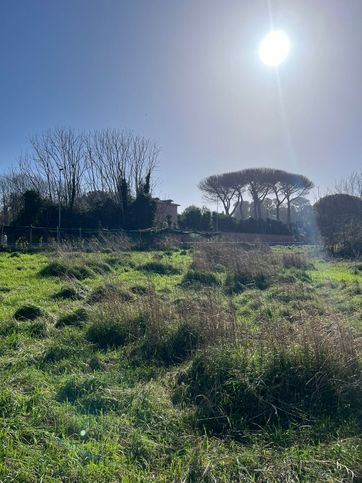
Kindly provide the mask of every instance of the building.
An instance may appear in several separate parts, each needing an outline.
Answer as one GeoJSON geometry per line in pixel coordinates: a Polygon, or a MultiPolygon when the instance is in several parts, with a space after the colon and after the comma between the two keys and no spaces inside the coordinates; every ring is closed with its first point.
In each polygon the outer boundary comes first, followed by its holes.
{"type": "Polygon", "coordinates": [[[156,205],[156,211],[154,224],[159,227],[162,226],[171,226],[173,227],[177,225],[177,209],[179,205],[175,203],[170,199],[166,200],[162,200],[158,198],[154,198],[156,205]]]}

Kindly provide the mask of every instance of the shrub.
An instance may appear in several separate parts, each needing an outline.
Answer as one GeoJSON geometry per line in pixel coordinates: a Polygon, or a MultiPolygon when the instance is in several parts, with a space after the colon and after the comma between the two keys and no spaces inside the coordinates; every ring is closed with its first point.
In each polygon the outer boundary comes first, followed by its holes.
{"type": "Polygon", "coordinates": [[[149,262],[139,267],[138,266],[138,270],[155,273],[161,275],[176,275],[181,273],[181,271],[177,268],[170,264],[162,263],[154,261],[153,262],[149,262]]]}
{"type": "Polygon", "coordinates": [[[94,273],[90,269],[85,266],[69,265],[56,261],[50,263],[41,269],[39,273],[40,277],[60,277],[65,278],[67,277],[76,279],[81,280],[94,276],[94,273]]]}
{"type": "Polygon", "coordinates": [[[195,270],[189,270],[184,276],[182,280],[181,285],[185,287],[196,286],[216,286],[220,285],[220,281],[214,273],[195,270]]]}
{"type": "Polygon", "coordinates": [[[348,257],[358,257],[362,252],[362,202],[361,198],[344,194],[335,194],[322,197],[313,207],[316,214],[316,220],[323,240],[326,247],[332,255],[348,257]]]}
{"type": "Polygon", "coordinates": [[[88,312],[83,308],[81,308],[70,314],[60,317],[55,325],[58,329],[59,328],[66,326],[74,326],[79,327],[83,326],[86,321],[87,321],[89,317],[88,312]]]}
{"type": "Polygon", "coordinates": [[[14,314],[14,318],[17,320],[34,320],[39,317],[43,315],[43,313],[42,309],[34,305],[25,305],[16,310],[14,314]]]}

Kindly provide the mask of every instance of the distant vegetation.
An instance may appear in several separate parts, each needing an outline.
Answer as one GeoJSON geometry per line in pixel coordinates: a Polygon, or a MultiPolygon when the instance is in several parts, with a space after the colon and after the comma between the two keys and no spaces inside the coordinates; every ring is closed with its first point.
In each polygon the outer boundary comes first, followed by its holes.
{"type": "MultiPolygon", "coordinates": [[[[11,172],[0,176],[1,225],[12,225],[4,231],[9,235],[9,241],[25,246],[30,242],[48,241],[57,236],[56,227],[62,226],[65,238],[89,237],[102,230],[135,230],[153,228],[155,222],[156,204],[151,195],[159,150],[156,144],[131,132],[108,129],[85,133],[67,129],[56,129],[31,137],[29,152],[21,158],[16,168],[11,172]]],[[[206,201],[219,205],[221,212],[213,212],[205,207],[188,206],[178,217],[178,229],[205,232],[248,233],[274,235],[292,235],[299,241],[318,243],[322,240],[330,254],[341,256],[359,256],[361,252],[361,210],[362,182],[360,173],[355,173],[337,183],[332,194],[322,198],[313,207],[307,197],[314,183],[303,175],[270,168],[249,168],[205,177],[199,184],[206,201]]],[[[108,268],[92,267],[75,268],[78,278],[91,277],[94,272],[108,268]]],[[[43,275],[54,273],[63,268],[55,265],[46,268],[43,275]]],[[[164,228],[176,228],[170,220],[164,219],[164,228]]]]}
{"type": "Polygon", "coordinates": [[[29,152],[23,156],[15,170],[0,177],[0,190],[2,206],[2,223],[6,225],[56,227],[59,223],[59,205],[61,205],[61,219],[62,227],[91,228],[120,228],[135,229],[152,227],[155,214],[155,204],[150,196],[153,174],[157,164],[158,146],[147,139],[129,132],[109,129],[87,133],[77,132],[71,129],[54,129],[31,138],[29,152]]]}

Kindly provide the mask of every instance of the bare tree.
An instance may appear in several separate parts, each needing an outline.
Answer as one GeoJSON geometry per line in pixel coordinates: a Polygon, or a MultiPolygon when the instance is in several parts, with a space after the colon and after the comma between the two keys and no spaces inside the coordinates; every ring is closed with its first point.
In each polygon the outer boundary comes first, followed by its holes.
{"type": "Polygon", "coordinates": [[[33,136],[30,140],[32,150],[26,158],[22,160],[20,164],[22,172],[30,177],[37,188],[45,192],[46,196],[51,202],[55,202],[60,199],[64,205],[72,211],[76,202],[82,191],[82,183],[86,168],[84,148],[84,136],[70,129],[58,128],[60,129],[50,130],[40,135],[33,136]]]}
{"type": "Polygon", "coordinates": [[[21,207],[21,198],[24,193],[29,190],[35,189],[34,180],[20,171],[12,170],[0,176],[0,197],[2,208],[2,220],[5,225],[10,223],[10,221],[16,217],[21,207]]]}
{"type": "Polygon", "coordinates": [[[341,194],[347,194],[358,197],[362,198],[362,171],[358,172],[354,172],[349,176],[336,182],[334,189],[334,193],[341,194]]]}
{"type": "Polygon", "coordinates": [[[7,225],[9,222],[9,212],[10,198],[11,194],[10,187],[7,177],[7,175],[1,175],[0,178],[0,196],[2,208],[2,224],[7,225]]]}
{"type": "Polygon", "coordinates": [[[149,180],[156,168],[159,149],[157,145],[144,137],[137,136],[130,132],[111,129],[92,132],[86,138],[86,153],[88,185],[91,191],[101,191],[110,193],[121,208],[124,216],[128,196],[136,196],[144,185],[147,179],[149,180]]]}

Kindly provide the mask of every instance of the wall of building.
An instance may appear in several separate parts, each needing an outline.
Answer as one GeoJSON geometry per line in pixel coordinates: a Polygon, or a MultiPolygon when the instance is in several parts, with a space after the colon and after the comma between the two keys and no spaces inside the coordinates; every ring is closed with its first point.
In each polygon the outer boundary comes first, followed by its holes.
{"type": "Polygon", "coordinates": [[[179,205],[171,202],[159,200],[155,200],[156,203],[155,226],[161,226],[167,223],[168,219],[170,219],[172,225],[177,225],[177,209],[179,205]]]}

